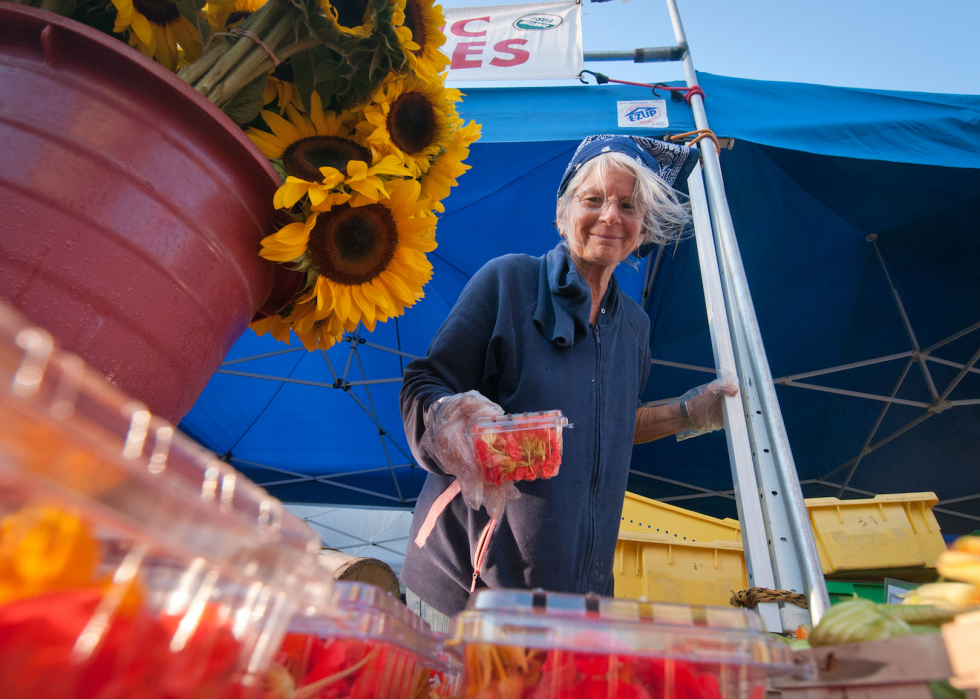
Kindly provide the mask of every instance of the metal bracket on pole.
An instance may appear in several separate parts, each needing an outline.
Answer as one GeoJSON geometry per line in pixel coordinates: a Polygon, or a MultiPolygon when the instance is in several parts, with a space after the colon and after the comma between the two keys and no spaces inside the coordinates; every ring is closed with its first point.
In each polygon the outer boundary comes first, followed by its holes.
{"type": "MultiPolygon", "coordinates": [[[[802,581],[808,599],[812,623],[816,625],[830,604],[794,461],[787,436],[740,255],[724,188],[719,155],[712,141],[705,139],[702,143],[702,159],[707,197],[716,246],[716,263],[724,281],[722,286],[729,325],[733,329],[743,404],[748,412],[757,483],[765,489],[761,501],[768,532],[762,535],[769,544],[771,571],[774,581],[787,584],[790,588],[802,581]]],[[[687,43],[676,0],[667,0],[677,43],[684,51],[682,60],[687,84],[691,87],[698,85],[693,62],[687,43]]],[[[697,129],[709,129],[702,96],[693,93],[690,101],[697,129]]],[[[741,516],[747,505],[745,487],[737,493],[741,516]]],[[[747,552],[761,538],[748,542],[749,534],[747,530],[742,540],[747,552]]]]}
{"type": "MultiPolygon", "coordinates": [[[[742,534],[742,542],[749,587],[776,588],[769,548],[765,543],[768,539],[768,526],[763,513],[753,460],[753,453],[741,398],[732,396],[724,398],[725,431],[742,534]]],[[[702,280],[715,364],[719,374],[724,372],[734,375],[738,374],[722,284],[700,164],[696,165],[688,180],[702,280]]],[[[769,631],[783,632],[779,609],[775,603],[759,604],[758,609],[769,631]]]]}

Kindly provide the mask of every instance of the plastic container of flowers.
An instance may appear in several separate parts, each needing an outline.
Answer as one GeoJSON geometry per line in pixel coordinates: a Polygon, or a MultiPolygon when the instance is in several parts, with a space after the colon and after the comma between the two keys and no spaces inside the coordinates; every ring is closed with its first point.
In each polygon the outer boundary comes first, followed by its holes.
{"type": "Polygon", "coordinates": [[[0,695],[6,699],[76,699],[93,697],[232,698],[253,696],[300,600],[325,609],[330,581],[316,578],[302,523],[283,511],[281,503],[174,432],[174,428],[116,390],[76,356],[57,350],[47,332],[30,327],[7,307],[0,305],[0,528],[0,695]]]}
{"type": "Polygon", "coordinates": [[[427,624],[408,610],[400,601],[376,586],[354,582],[336,582],[334,586],[329,613],[300,614],[295,617],[270,670],[264,699],[411,699],[420,666],[426,663],[430,666],[437,658],[436,642],[427,624]]]}
{"type": "Polygon", "coordinates": [[[471,598],[467,609],[456,618],[451,640],[462,648],[464,661],[464,698],[533,696],[537,699],[578,699],[597,696],[606,699],[765,699],[766,678],[771,674],[790,671],[793,667],[789,646],[766,633],[760,616],[752,611],[729,608],[663,604],[585,596],[509,590],[484,590],[471,598]]]}
{"type": "Polygon", "coordinates": [[[550,478],[558,474],[562,455],[562,427],[572,427],[559,409],[551,411],[522,413],[479,418],[473,421],[468,430],[476,459],[481,468],[486,482],[498,485],[506,481],[518,481],[550,478]]]}

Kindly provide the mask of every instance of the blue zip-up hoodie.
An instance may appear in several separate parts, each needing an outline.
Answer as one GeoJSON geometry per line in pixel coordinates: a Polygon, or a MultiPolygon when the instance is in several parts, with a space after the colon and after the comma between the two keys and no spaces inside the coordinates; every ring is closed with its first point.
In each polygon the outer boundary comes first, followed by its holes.
{"type": "Polygon", "coordinates": [[[421,549],[414,541],[433,503],[454,481],[419,444],[424,431],[423,414],[430,404],[443,397],[475,389],[510,413],[560,409],[575,427],[563,431],[563,457],[559,474],[551,479],[516,483],[522,497],[509,501],[493,534],[480,579],[487,587],[538,588],[557,592],[613,594],[612,568],[630,462],[636,412],[650,369],[649,319],[634,300],[619,291],[615,278],[611,277],[597,325],[590,324],[591,293],[562,243],[544,256],[508,255],[488,262],[468,283],[451,313],[434,338],[425,357],[413,361],[405,368],[400,399],[406,434],[417,461],[430,472],[418,499],[401,581],[427,603],[449,616],[462,611],[468,599],[478,541],[489,520],[486,510],[472,511],[458,494],[440,516],[421,549]]]}

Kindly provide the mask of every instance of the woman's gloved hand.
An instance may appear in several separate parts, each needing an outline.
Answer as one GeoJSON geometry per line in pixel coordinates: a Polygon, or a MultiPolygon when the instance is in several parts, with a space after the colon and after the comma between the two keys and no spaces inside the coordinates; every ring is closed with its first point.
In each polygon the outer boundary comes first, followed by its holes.
{"type": "Polygon", "coordinates": [[[424,417],[425,430],[420,443],[446,473],[456,476],[465,502],[470,508],[477,510],[484,505],[492,518],[499,519],[503,512],[506,499],[515,499],[521,496],[515,485],[509,481],[499,485],[485,483],[482,471],[475,457],[472,443],[468,435],[469,425],[477,418],[495,416],[505,414],[502,409],[477,391],[470,391],[443,398],[430,406],[424,417]]]}
{"type": "Polygon", "coordinates": [[[724,396],[736,396],[739,390],[738,378],[725,371],[719,379],[690,390],[673,403],[680,405],[681,415],[688,420],[688,428],[677,433],[678,441],[725,428],[723,412],[724,396]]]}

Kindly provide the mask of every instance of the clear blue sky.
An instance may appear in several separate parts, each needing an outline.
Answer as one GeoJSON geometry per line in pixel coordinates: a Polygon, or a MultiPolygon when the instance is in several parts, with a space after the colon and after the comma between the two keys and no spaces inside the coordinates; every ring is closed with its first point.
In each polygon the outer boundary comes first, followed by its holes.
{"type": "MultiPolygon", "coordinates": [[[[894,90],[980,94],[980,0],[821,0],[677,0],[697,70],[736,77],[894,90]]],[[[613,0],[601,4],[585,0],[582,8],[584,51],[623,50],[675,43],[665,0],[613,0]]],[[[680,64],[633,64],[629,62],[587,63],[586,68],[620,79],[648,82],[682,79],[680,64]]],[[[442,0],[445,7],[512,4],[471,0],[442,0]]],[[[467,83],[489,87],[495,83],[467,83]]]]}

